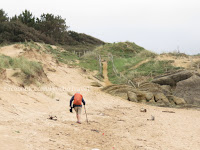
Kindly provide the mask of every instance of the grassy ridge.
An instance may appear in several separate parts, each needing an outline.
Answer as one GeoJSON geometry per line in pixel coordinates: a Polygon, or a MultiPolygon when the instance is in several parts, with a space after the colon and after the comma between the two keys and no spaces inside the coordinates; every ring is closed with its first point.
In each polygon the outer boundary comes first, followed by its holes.
{"type": "Polygon", "coordinates": [[[139,78],[143,76],[149,78],[150,81],[152,77],[162,74],[166,72],[176,70],[181,68],[174,67],[171,63],[170,61],[159,61],[154,58],[158,55],[154,53],[144,49],[144,48],[139,46],[134,43],[128,42],[118,42],[120,43],[107,44],[100,46],[93,51],[91,55],[81,57],[80,61],[81,65],[79,66],[92,70],[99,70],[99,63],[97,58],[97,54],[101,56],[102,60],[106,60],[108,63],[108,76],[110,81],[115,84],[119,84],[126,83],[127,79],[132,80],[136,79],[134,78],[139,78]],[[113,58],[113,63],[112,63],[110,55],[112,54],[113,58]],[[116,70],[115,72],[113,69],[113,65],[115,66],[116,70]],[[136,67],[134,66],[139,65],[136,67]]]}
{"type": "Polygon", "coordinates": [[[115,56],[122,57],[131,57],[140,52],[146,50],[142,47],[138,46],[134,43],[128,42],[118,42],[120,43],[106,44],[99,47],[95,50],[96,52],[103,56],[107,56],[110,53],[115,56]]]}

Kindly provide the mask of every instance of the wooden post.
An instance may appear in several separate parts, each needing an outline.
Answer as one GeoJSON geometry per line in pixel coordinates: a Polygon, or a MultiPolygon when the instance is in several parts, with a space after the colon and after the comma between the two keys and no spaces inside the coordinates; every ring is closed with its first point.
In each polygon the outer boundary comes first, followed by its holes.
{"type": "Polygon", "coordinates": [[[102,73],[102,66],[101,57],[102,56],[98,55],[99,63],[100,69],[99,67],[100,73],[101,75],[102,73]]]}

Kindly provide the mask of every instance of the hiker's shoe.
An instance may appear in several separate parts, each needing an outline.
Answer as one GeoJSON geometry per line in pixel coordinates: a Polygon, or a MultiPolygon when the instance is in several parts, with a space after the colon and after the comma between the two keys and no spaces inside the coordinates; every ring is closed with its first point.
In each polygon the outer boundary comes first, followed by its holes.
{"type": "Polygon", "coordinates": [[[79,121],[76,122],[79,124],[81,124],[81,122],[79,121]]]}

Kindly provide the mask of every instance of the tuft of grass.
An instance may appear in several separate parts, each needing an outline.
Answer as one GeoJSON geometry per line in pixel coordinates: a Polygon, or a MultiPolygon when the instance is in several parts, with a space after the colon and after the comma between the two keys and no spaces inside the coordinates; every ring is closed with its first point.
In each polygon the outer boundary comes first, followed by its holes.
{"type": "Polygon", "coordinates": [[[32,41],[29,42],[25,41],[27,42],[23,42],[25,48],[34,49],[40,50],[41,48],[38,44],[32,41]]]}
{"type": "Polygon", "coordinates": [[[158,55],[156,53],[146,50],[144,50],[140,52],[137,56],[138,57],[143,57],[150,58],[154,58],[158,55]]]}
{"type": "Polygon", "coordinates": [[[27,79],[27,80],[31,78],[33,78],[40,75],[41,73],[42,71],[43,73],[43,68],[41,64],[37,62],[27,60],[27,59],[23,57],[17,58],[12,58],[8,56],[2,55],[0,55],[0,67],[1,69],[5,68],[20,69],[23,74],[25,75],[25,79],[27,79]]]}

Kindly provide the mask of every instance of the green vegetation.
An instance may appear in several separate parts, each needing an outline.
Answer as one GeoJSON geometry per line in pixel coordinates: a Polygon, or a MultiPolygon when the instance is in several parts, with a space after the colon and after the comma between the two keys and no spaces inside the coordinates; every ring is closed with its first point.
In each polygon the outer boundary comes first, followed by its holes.
{"type": "Polygon", "coordinates": [[[111,82],[115,84],[121,84],[126,82],[126,79],[122,78],[120,78],[120,74],[125,76],[125,78],[129,78],[130,77],[132,73],[130,73],[132,67],[133,67],[145,59],[147,58],[143,57],[145,58],[141,57],[138,57],[136,56],[132,58],[120,58],[114,57],[113,62],[114,60],[114,65],[116,68],[118,72],[117,75],[113,70],[113,65],[111,61],[108,62],[108,76],[111,82]]]}
{"type": "Polygon", "coordinates": [[[181,69],[180,67],[176,67],[172,66],[170,61],[160,61],[150,60],[152,61],[148,61],[148,62],[143,64],[134,70],[140,75],[143,76],[147,76],[151,75],[152,76],[156,76],[162,74],[164,74],[166,72],[172,71],[174,70],[181,69]]]}
{"type": "MultiPolygon", "coordinates": [[[[150,80],[155,76],[171,71],[175,70],[180,69],[180,68],[172,66],[172,62],[168,61],[162,61],[154,60],[157,55],[158,54],[156,54],[145,49],[139,46],[134,43],[128,42],[118,42],[120,43],[106,44],[95,49],[94,52],[99,55],[101,55],[102,59],[107,61],[108,63],[108,76],[110,81],[115,84],[120,84],[127,83],[128,80],[134,81],[134,79],[142,77],[142,76],[147,78],[150,80]]],[[[91,61],[87,61],[88,65],[88,67],[92,66],[92,67],[97,69],[99,65],[98,60],[94,59],[93,59],[96,63],[97,64],[95,67],[90,64],[95,63],[91,61]]],[[[90,59],[95,57],[93,57],[91,55],[90,59]]]]}
{"type": "MultiPolygon", "coordinates": [[[[32,49],[37,49],[40,53],[44,52],[52,54],[57,61],[68,64],[77,65],[83,68],[93,71],[98,71],[97,76],[102,77],[102,72],[100,73],[101,67],[99,63],[99,56],[101,57],[101,61],[108,61],[108,76],[111,82],[117,84],[125,83],[129,80],[133,80],[142,76],[150,79],[155,76],[171,71],[180,69],[176,67],[173,67],[170,61],[161,61],[155,60],[156,54],[141,47],[132,42],[107,43],[107,44],[100,40],[88,35],[68,30],[68,26],[65,19],[60,16],[56,16],[52,14],[42,14],[39,18],[35,18],[31,12],[27,10],[24,11],[19,15],[9,18],[3,10],[0,10],[0,46],[6,43],[18,42],[22,42],[27,50],[32,49]],[[56,48],[50,45],[58,45],[60,46],[56,48]],[[46,43],[44,44],[38,44],[34,42],[46,43]]],[[[14,59],[4,56],[0,56],[0,68],[20,68],[23,73],[27,76],[34,76],[40,72],[42,68],[40,64],[35,62],[30,62],[23,58],[14,59]]],[[[185,54],[179,53],[170,54],[177,57],[181,56],[185,56],[185,54]]]]}
{"type": "Polygon", "coordinates": [[[139,46],[134,43],[128,42],[118,42],[120,43],[106,44],[104,45],[99,47],[94,51],[98,52],[98,53],[103,56],[107,56],[110,53],[115,56],[129,58],[127,57],[132,57],[136,55],[138,53],[145,50],[144,48],[139,46]]]}
{"type": "Polygon", "coordinates": [[[32,61],[28,61],[28,60],[22,57],[18,58],[12,58],[8,56],[2,55],[0,55],[0,69],[9,68],[16,69],[20,69],[23,74],[24,75],[25,75],[24,81],[25,79],[26,81],[24,82],[28,83],[30,82],[28,80],[35,78],[35,79],[43,73],[43,69],[41,64],[37,62],[32,61]],[[28,82],[26,82],[27,80],[28,82]]]}
{"type": "Polygon", "coordinates": [[[92,71],[99,70],[99,62],[97,58],[98,58],[96,53],[94,52],[89,52],[87,53],[79,59],[80,63],[79,61],[79,66],[83,68],[88,69],[92,71]]]}
{"type": "Polygon", "coordinates": [[[46,50],[46,52],[51,53],[57,61],[67,64],[68,64],[72,61],[74,61],[78,59],[78,56],[70,52],[65,50],[61,50],[60,48],[55,49],[51,47],[53,46],[50,45],[44,45],[46,50]]]}
{"type": "Polygon", "coordinates": [[[13,17],[9,18],[5,12],[1,9],[0,12],[0,44],[3,43],[21,42],[30,41],[39,42],[43,42],[47,44],[51,44],[72,45],[100,45],[104,44],[104,42],[91,36],[82,33],[78,33],[73,31],[69,31],[65,19],[58,15],[57,16],[48,13],[46,14],[43,13],[39,18],[35,18],[33,14],[29,11],[27,10],[23,11],[20,15],[16,15],[13,17]]]}

